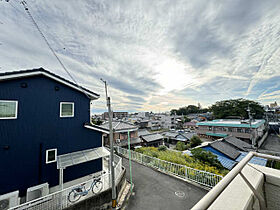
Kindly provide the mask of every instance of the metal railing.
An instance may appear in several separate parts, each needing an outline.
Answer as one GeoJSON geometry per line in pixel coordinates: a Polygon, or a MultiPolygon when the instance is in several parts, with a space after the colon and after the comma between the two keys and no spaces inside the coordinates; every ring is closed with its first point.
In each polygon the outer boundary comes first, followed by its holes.
{"type": "MultiPolygon", "coordinates": [[[[214,187],[223,177],[223,176],[212,173],[205,171],[196,169],[182,165],[170,162],[153,157],[149,156],[133,151],[131,151],[131,159],[140,163],[141,164],[152,167],[160,171],[171,174],[190,181],[195,182],[199,184],[207,187],[210,188],[214,187]]],[[[128,150],[120,147],[115,147],[117,152],[127,158],[128,158],[129,155],[128,150]]]]}
{"type": "MultiPolygon", "coordinates": [[[[87,198],[97,195],[97,194],[94,194],[90,191],[86,196],[82,196],[78,201],[73,203],[69,201],[68,196],[74,187],[82,186],[80,185],[85,184],[85,189],[89,189],[94,177],[97,175],[95,173],[92,178],[90,180],[82,182],[78,184],[53,193],[37,199],[24,203],[15,207],[10,208],[10,210],[42,210],[42,209],[46,210],[50,210],[63,209],[68,207],[87,198]]],[[[97,177],[101,177],[101,180],[103,184],[103,188],[102,189],[98,194],[99,194],[104,191],[108,190],[111,186],[110,177],[110,172],[106,172],[105,174],[98,172],[99,176],[97,177]]],[[[115,163],[117,163],[115,167],[115,178],[117,182],[121,176],[122,172],[122,158],[116,155],[115,156],[115,163]]]]}
{"type": "Polygon", "coordinates": [[[259,201],[260,205],[260,209],[265,210],[266,210],[266,205],[265,200],[261,194],[257,192],[257,191],[248,180],[244,174],[243,175],[242,170],[247,164],[254,156],[267,159],[280,161],[280,157],[254,152],[251,152],[239,162],[223,179],[220,183],[219,183],[198,202],[192,209],[193,210],[201,210],[208,209],[212,204],[224,190],[233,180],[238,174],[239,174],[248,186],[259,201]]]}

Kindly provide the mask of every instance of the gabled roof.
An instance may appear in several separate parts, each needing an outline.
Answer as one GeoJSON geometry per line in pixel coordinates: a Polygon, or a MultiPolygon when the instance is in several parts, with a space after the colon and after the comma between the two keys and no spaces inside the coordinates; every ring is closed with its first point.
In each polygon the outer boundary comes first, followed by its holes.
{"type": "Polygon", "coordinates": [[[240,150],[243,151],[248,151],[248,149],[252,149],[251,145],[235,137],[231,136],[228,136],[224,138],[225,141],[230,144],[234,146],[240,150]]]}
{"type": "Polygon", "coordinates": [[[53,73],[42,68],[38,68],[38,69],[25,70],[15,71],[10,72],[0,73],[0,81],[9,80],[20,78],[29,77],[33,76],[42,75],[47,77],[56,81],[72,88],[86,94],[87,95],[92,99],[97,99],[100,97],[99,94],[97,94],[72,82],[53,73]]]}
{"type": "Polygon", "coordinates": [[[195,135],[197,134],[193,132],[188,132],[190,133],[186,133],[180,134],[184,136],[189,140],[195,135]]]}
{"type": "Polygon", "coordinates": [[[139,129],[138,132],[138,136],[142,136],[152,134],[146,129],[139,129]]]}
{"type": "Polygon", "coordinates": [[[155,133],[157,134],[153,134],[142,136],[142,139],[147,142],[150,142],[160,140],[164,138],[162,135],[155,133]]]}
{"type": "MultiPolygon", "coordinates": [[[[118,121],[113,121],[112,123],[112,127],[115,133],[116,132],[122,132],[133,131],[138,130],[138,127],[132,124],[126,122],[118,121]]],[[[99,126],[100,127],[106,130],[109,130],[109,122],[105,122],[105,123],[99,126]]]]}
{"type": "Polygon", "coordinates": [[[240,155],[240,152],[232,146],[227,143],[223,140],[219,140],[209,144],[209,146],[210,146],[215,149],[229,157],[234,160],[240,155]]]}

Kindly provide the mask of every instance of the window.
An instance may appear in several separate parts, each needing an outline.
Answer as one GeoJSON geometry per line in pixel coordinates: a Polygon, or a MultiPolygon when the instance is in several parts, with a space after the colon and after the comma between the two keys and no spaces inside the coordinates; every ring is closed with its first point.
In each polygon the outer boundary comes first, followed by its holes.
{"type": "Polygon", "coordinates": [[[17,118],[17,114],[18,102],[16,101],[8,101],[0,100],[0,119],[15,119],[17,118]]]}
{"type": "Polygon", "coordinates": [[[56,162],[57,158],[57,149],[48,149],[50,150],[46,150],[46,161],[47,165],[49,163],[56,162]]]}
{"type": "Polygon", "coordinates": [[[70,102],[61,102],[60,105],[60,117],[74,117],[74,103],[70,102]]]}

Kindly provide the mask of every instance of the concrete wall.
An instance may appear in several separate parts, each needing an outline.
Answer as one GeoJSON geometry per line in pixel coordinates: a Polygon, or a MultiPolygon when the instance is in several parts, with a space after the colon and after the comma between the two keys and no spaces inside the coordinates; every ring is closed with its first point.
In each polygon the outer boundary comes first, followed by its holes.
{"type": "MultiPolygon", "coordinates": [[[[112,193],[111,188],[107,190],[97,195],[98,196],[91,197],[80,202],[65,209],[68,210],[95,210],[106,209],[110,209],[111,202],[112,198],[112,193]]],[[[125,175],[126,171],[124,167],[123,169],[123,173],[117,183],[116,182],[117,197],[125,181],[125,175]]]]}

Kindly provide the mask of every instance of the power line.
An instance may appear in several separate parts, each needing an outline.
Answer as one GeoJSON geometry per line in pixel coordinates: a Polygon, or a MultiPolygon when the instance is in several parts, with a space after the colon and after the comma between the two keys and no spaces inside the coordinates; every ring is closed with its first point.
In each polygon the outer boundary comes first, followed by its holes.
{"type": "Polygon", "coordinates": [[[23,6],[25,10],[31,21],[35,27],[38,31],[41,36],[44,40],[48,47],[59,63],[64,70],[73,81],[82,91],[88,98],[90,98],[86,93],[84,90],[77,82],[67,69],[51,46],[47,39],[39,27],[29,10],[27,5],[26,1],[21,1],[21,3],[23,6]]]}

